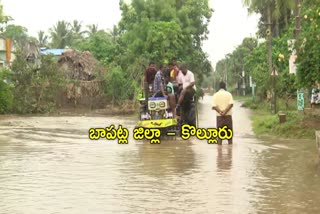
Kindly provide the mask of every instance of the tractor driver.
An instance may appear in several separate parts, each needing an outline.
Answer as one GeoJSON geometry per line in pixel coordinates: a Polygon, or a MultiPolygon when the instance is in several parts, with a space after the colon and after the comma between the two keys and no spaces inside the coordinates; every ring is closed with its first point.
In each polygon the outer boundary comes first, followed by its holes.
{"type": "MultiPolygon", "coordinates": [[[[152,87],[154,82],[155,76],[157,72],[156,67],[154,62],[150,62],[149,65],[149,66],[146,70],[144,76],[144,82],[147,83],[147,86],[145,87],[149,87],[150,90],[150,86],[152,91],[152,87]]],[[[149,89],[144,89],[147,90],[149,89]]]]}
{"type": "Polygon", "coordinates": [[[154,81],[154,97],[166,97],[167,101],[168,100],[170,108],[172,112],[174,118],[176,118],[176,110],[175,112],[176,103],[174,94],[170,93],[167,93],[165,89],[164,73],[166,69],[166,65],[164,64],[163,63],[160,67],[160,70],[156,73],[154,81]]]}

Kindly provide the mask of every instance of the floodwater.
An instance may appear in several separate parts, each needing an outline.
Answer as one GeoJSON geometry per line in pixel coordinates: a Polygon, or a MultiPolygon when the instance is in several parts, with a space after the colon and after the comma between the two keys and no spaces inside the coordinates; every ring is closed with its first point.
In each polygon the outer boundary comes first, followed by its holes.
{"type": "MultiPolygon", "coordinates": [[[[250,111],[242,108],[236,103],[234,111],[234,145],[227,145],[225,141],[222,146],[197,140],[181,141],[163,141],[158,145],[134,141],[132,130],[136,124],[137,116],[127,117],[84,116],[70,117],[27,117],[0,121],[0,214],[47,214],[128,213],[132,214],[143,213],[200,213],[303,213],[316,214],[320,213],[320,171],[314,141],[297,141],[258,139],[252,133],[250,121],[250,111]],[[88,139],[88,129],[95,127],[106,127],[112,124],[122,125],[130,131],[129,144],[119,144],[115,141],[98,140],[93,142],[88,139]]],[[[210,109],[211,97],[205,96],[199,105],[199,125],[206,128],[215,126],[214,112],[210,109]]]]}

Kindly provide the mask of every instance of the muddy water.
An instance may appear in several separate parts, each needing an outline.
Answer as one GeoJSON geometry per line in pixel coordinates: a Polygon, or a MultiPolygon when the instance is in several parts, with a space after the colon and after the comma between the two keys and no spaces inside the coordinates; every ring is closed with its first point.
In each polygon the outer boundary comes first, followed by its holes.
{"type": "MultiPolygon", "coordinates": [[[[186,213],[320,213],[320,175],[314,141],[257,140],[252,132],[249,118],[250,112],[237,103],[234,110],[234,146],[225,145],[219,146],[196,140],[185,141],[163,142],[158,146],[132,140],[132,130],[138,117],[105,117],[101,116],[89,117],[36,117],[20,118],[0,121],[0,213],[11,214],[78,213],[186,213]],[[105,127],[111,124],[121,124],[130,130],[131,137],[128,145],[120,145],[115,141],[102,140],[93,142],[88,139],[88,129],[92,127],[105,127]]],[[[206,96],[199,105],[199,121],[201,127],[212,127],[215,123],[214,113],[210,109],[211,97],[206,96]]]]}

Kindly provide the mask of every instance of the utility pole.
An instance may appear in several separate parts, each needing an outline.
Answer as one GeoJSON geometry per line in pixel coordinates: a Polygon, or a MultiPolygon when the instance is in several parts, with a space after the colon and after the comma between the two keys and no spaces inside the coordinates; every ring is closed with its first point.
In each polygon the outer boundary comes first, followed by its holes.
{"type": "Polygon", "coordinates": [[[227,62],[228,58],[226,55],[225,64],[225,68],[224,75],[224,79],[226,86],[227,89],[227,79],[228,75],[227,68],[227,62]]]}
{"type": "MultiPolygon", "coordinates": [[[[294,29],[295,44],[298,44],[299,35],[301,30],[300,13],[301,4],[301,0],[295,0],[295,31],[294,29]]],[[[302,89],[301,89],[297,91],[297,104],[298,112],[301,114],[303,114],[304,104],[304,93],[302,89]]],[[[296,56],[298,56],[298,49],[299,48],[295,47],[296,52],[296,56]]]]}
{"type": "MultiPolygon", "coordinates": [[[[217,73],[215,69],[213,67],[213,74],[214,80],[213,89],[215,93],[216,91],[216,77],[217,73]]],[[[212,87],[212,86],[213,85],[209,86],[212,87]]]]}
{"type": "Polygon", "coordinates": [[[300,5],[300,0],[295,0],[295,28],[294,32],[295,36],[295,40],[297,41],[299,37],[299,34],[301,30],[300,14],[301,3],[300,5]]]}
{"type": "Polygon", "coordinates": [[[275,90],[275,74],[273,73],[272,56],[272,46],[271,41],[272,37],[271,28],[271,6],[269,2],[268,9],[268,16],[267,31],[268,49],[268,72],[271,76],[272,74],[272,113],[275,114],[276,114],[276,107],[275,90]]]}

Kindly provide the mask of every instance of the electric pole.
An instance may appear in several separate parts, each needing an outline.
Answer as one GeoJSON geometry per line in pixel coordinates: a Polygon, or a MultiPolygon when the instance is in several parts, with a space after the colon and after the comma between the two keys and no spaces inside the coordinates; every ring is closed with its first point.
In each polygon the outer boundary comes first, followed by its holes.
{"type": "Polygon", "coordinates": [[[275,91],[275,74],[273,70],[272,59],[272,46],[271,42],[272,38],[271,27],[271,6],[269,2],[268,9],[268,16],[267,31],[268,49],[268,68],[269,72],[268,72],[272,77],[272,113],[275,114],[276,112],[276,108],[275,91]]]}
{"type": "Polygon", "coordinates": [[[295,40],[297,41],[299,37],[300,29],[301,31],[300,15],[300,6],[301,8],[300,0],[295,0],[295,31],[294,29],[295,40]]]}
{"type": "MultiPolygon", "coordinates": [[[[294,31],[295,43],[296,44],[295,47],[296,55],[298,58],[298,50],[297,46],[299,37],[299,34],[301,30],[300,13],[301,4],[301,0],[295,0],[295,13],[294,11],[295,19],[295,27],[294,31]]],[[[303,114],[304,104],[304,93],[302,89],[298,89],[297,94],[297,100],[298,112],[301,114],[303,114]]]]}

